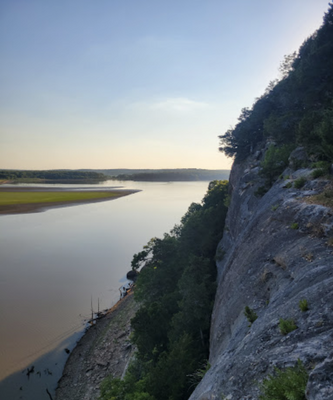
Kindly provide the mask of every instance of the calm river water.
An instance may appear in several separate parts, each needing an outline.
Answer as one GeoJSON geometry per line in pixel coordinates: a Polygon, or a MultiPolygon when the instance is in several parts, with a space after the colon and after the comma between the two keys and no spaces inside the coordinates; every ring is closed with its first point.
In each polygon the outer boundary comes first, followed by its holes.
{"type": "MultiPolygon", "coordinates": [[[[143,191],[119,199],[91,204],[52,209],[40,213],[0,216],[0,381],[0,399],[50,400],[46,389],[53,393],[67,356],[64,349],[72,349],[84,330],[86,319],[90,317],[91,298],[96,311],[99,299],[100,309],[110,308],[119,298],[119,288],[125,280],[133,254],[138,252],[153,236],[162,237],[163,233],[170,231],[186,211],[191,202],[200,202],[208,188],[208,182],[188,182],[156,183],[107,181],[97,187],[122,186],[129,189],[139,189],[143,191]],[[33,372],[27,376],[27,368],[33,367],[33,372]]],[[[79,185],[88,188],[97,185],[79,185]]]]}

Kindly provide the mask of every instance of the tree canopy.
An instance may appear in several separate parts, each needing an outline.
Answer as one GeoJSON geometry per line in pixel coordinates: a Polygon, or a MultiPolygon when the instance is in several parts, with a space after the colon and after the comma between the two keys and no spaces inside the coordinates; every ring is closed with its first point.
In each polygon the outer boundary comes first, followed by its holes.
{"type": "Polygon", "coordinates": [[[159,400],[186,400],[195,387],[190,377],[208,359],[210,319],[216,288],[216,278],[215,255],[217,245],[222,236],[227,208],[225,201],[228,195],[228,181],[214,181],[209,184],[208,190],[201,204],[192,203],[180,223],[169,233],[162,238],[154,238],[137,254],[133,256],[132,267],[140,270],[134,294],[136,301],[140,302],[140,308],[131,322],[133,330],[132,339],[137,348],[136,361],[132,363],[123,381],[110,378],[103,382],[101,400],[115,399],[124,400],[140,399],[159,400]]]}
{"type": "Polygon", "coordinates": [[[330,3],[322,25],[316,32],[303,43],[298,52],[286,56],[280,67],[281,79],[271,83],[262,96],[258,98],[251,108],[243,108],[237,124],[219,137],[221,141],[220,150],[230,157],[234,157],[237,163],[253,152],[257,144],[268,138],[273,139],[277,145],[291,144],[304,146],[309,154],[320,160],[333,161],[333,25],[333,4],[330,3]]]}

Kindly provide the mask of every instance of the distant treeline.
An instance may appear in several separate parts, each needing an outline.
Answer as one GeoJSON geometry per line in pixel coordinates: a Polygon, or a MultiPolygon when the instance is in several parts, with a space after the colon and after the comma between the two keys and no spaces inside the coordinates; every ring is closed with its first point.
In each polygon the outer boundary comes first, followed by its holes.
{"type": "Polygon", "coordinates": [[[23,181],[41,180],[44,181],[49,180],[56,181],[74,181],[78,180],[95,181],[101,181],[109,179],[120,180],[167,182],[170,181],[199,181],[228,180],[230,171],[228,170],[216,170],[194,169],[117,169],[93,170],[84,169],[80,170],[43,170],[39,171],[33,170],[0,170],[0,180],[23,181]]]}
{"type": "Polygon", "coordinates": [[[102,181],[108,179],[104,174],[97,172],[92,172],[65,170],[47,170],[43,171],[27,170],[0,170],[0,179],[3,180],[19,181],[20,180],[55,180],[62,181],[77,180],[102,181]]]}
{"type": "Polygon", "coordinates": [[[225,180],[229,178],[230,170],[214,170],[192,169],[176,169],[174,170],[159,170],[135,171],[112,176],[112,179],[121,180],[146,181],[157,181],[161,182],[176,181],[204,181],[221,180],[225,180]]]}

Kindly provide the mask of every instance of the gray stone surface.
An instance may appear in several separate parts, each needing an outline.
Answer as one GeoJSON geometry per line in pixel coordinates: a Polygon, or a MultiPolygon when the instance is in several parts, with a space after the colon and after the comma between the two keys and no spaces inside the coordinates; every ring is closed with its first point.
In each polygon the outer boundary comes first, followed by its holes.
{"type": "MultiPolygon", "coordinates": [[[[227,399],[258,399],[259,393],[258,384],[276,367],[283,368],[293,366],[299,358],[311,373],[307,390],[307,398],[313,400],[332,399],[333,384],[332,379],[333,323],[333,247],[328,246],[329,238],[333,237],[333,209],[307,202],[309,196],[321,192],[327,183],[320,179],[308,181],[302,189],[285,188],[286,181],[280,180],[260,199],[253,194],[263,182],[254,158],[240,165],[234,166],[230,175],[231,203],[227,216],[225,233],[218,249],[219,254],[225,254],[222,260],[218,262],[218,287],[212,319],[210,358],[211,368],[191,396],[190,400],[227,399]],[[294,320],[298,329],[283,336],[278,326],[280,318],[294,320]],[[257,312],[258,318],[251,326],[244,315],[245,305],[257,312]],[[298,302],[306,298],[310,309],[302,313],[298,302]]],[[[291,182],[299,176],[309,176],[310,170],[302,170],[301,174],[290,170],[288,174],[291,182]]]]}

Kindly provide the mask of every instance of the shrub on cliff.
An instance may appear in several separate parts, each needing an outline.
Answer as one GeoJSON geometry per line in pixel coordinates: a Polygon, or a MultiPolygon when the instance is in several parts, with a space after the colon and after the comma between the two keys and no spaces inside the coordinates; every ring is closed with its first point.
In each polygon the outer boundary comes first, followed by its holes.
{"type": "Polygon", "coordinates": [[[285,145],[278,147],[271,145],[267,151],[266,151],[264,159],[261,164],[262,168],[260,174],[266,178],[270,186],[276,178],[284,171],[288,164],[288,159],[290,154],[294,147],[293,145],[285,145]]]}
{"type": "Polygon", "coordinates": [[[282,334],[285,335],[297,329],[297,326],[293,320],[285,320],[281,318],[279,321],[279,327],[282,334]]]}
{"type": "Polygon", "coordinates": [[[308,374],[300,359],[294,367],[287,368],[283,370],[276,368],[274,375],[269,375],[263,382],[261,386],[261,391],[262,393],[259,398],[261,400],[306,400],[305,391],[308,378],[308,374]]]}

